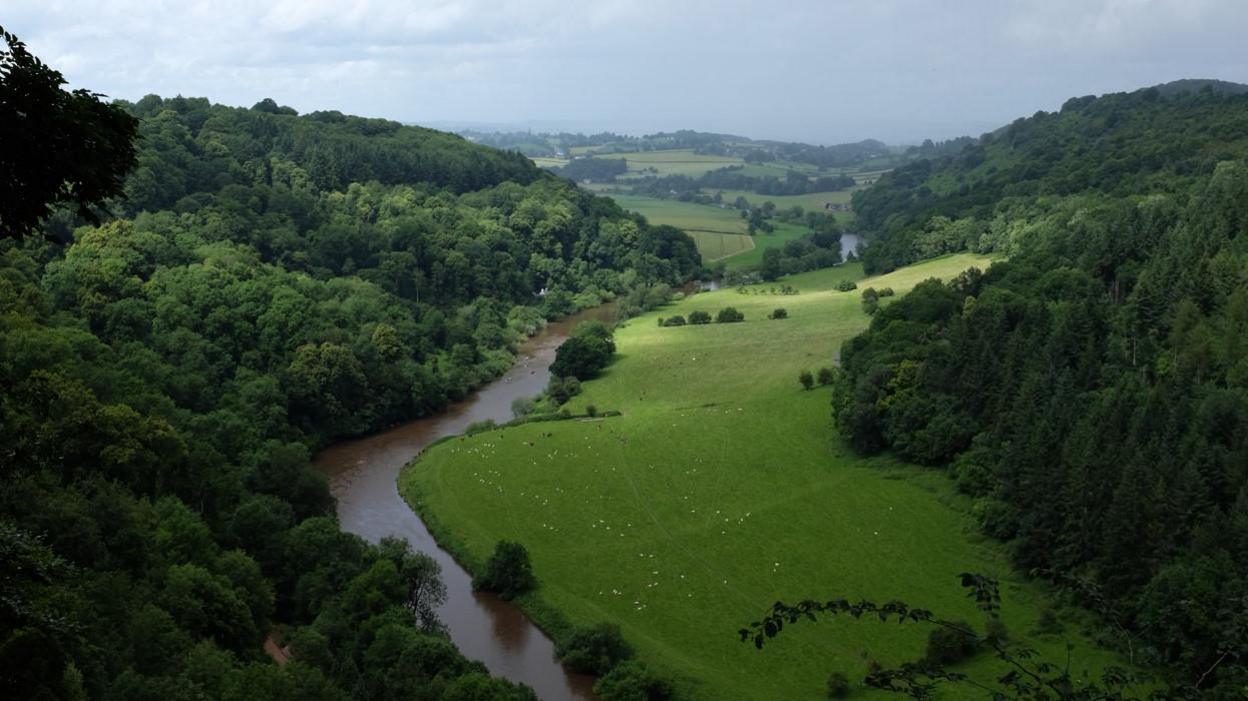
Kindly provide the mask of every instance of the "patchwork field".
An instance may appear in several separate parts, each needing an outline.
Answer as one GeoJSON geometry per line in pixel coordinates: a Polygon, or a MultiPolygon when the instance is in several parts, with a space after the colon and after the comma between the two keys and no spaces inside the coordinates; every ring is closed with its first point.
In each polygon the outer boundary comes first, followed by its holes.
{"type": "Polygon", "coordinates": [[[733,267],[737,259],[752,251],[756,248],[754,238],[745,234],[725,234],[696,230],[687,232],[694,242],[704,261],[710,263],[722,260],[728,260],[729,267],[733,267]]]}
{"type": "Polygon", "coordinates": [[[724,202],[732,203],[739,197],[743,197],[753,206],[761,206],[764,202],[771,201],[780,209],[785,209],[798,205],[809,211],[823,212],[825,203],[845,204],[851,201],[852,190],[836,191],[784,196],[762,195],[747,191],[737,190],[715,190],[710,192],[722,192],[724,202]]]}
{"type": "MultiPolygon", "coordinates": [[[[835,670],[861,680],[870,658],[890,665],[921,656],[927,629],[868,621],[839,620],[793,626],[761,652],[738,641],[734,631],[758,617],[773,601],[831,597],[900,599],[982,625],[957,583],[958,572],[971,571],[1002,576],[1006,622],[1011,632],[1056,659],[1066,658],[1063,638],[1028,634],[1044,602],[1041,592],[1013,575],[999,547],[978,537],[965,504],[942,475],[885,459],[861,460],[839,441],[830,422],[828,388],[803,391],[797,373],[831,365],[841,343],[868,325],[857,292],[836,292],[838,280],[861,278],[861,266],[853,264],[784,279],[799,295],[743,294],[731,289],[699,294],[632,321],[617,331],[618,357],[600,378],[587,383],[568,408],[623,411],[622,417],[513,426],[433,447],[402,474],[399,489],[429,521],[440,540],[468,562],[482,562],[499,539],[520,540],[530,551],[541,588],[522,602],[541,623],[556,628],[561,617],[578,625],[616,622],[645,662],[677,679],[682,699],[821,699],[825,680],[835,670]],[[744,323],[659,328],[655,318],[731,306],[745,312],[744,323]],[[771,321],[765,317],[776,307],[786,308],[790,319],[771,321]]],[[[947,278],[986,259],[958,254],[859,282],[859,288],[890,286],[901,293],[928,277],[947,278]]],[[[1074,636],[1077,658],[1099,667],[1114,658],[1074,636]]],[[[981,655],[966,670],[988,672],[994,663],[981,655]]]]}
{"type": "Polygon", "coordinates": [[[746,222],[735,209],[638,195],[610,194],[625,209],[642,214],[652,224],[671,225],[691,233],[701,231],[728,234],[746,234],[748,227],[746,222]]]}

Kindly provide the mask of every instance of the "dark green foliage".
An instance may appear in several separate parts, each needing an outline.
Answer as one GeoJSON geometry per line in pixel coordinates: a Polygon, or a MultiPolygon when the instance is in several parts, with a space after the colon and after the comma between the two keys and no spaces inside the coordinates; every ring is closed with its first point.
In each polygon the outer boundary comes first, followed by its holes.
{"type": "MultiPolygon", "coordinates": [[[[853,446],[867,454],[889,449],[910,460],[951,467],[959,488],[975,497],[975,511],[986,533],[1009,541],[1018,565],[1056,579],[1109,622],[1114,635],[1143,662],[1167,665],[1173,679],[1215,694],[1238,688],[1248,650],[1248,633],[1237,623],[1248,581],[1248,552],[1244,548],[1248,451],[1248,291],[1245,280],[1248,167],[1238,158],[1248,151],[1248,97],[1207,93],[1170,98],[1138,93],[1070,103],[1060,115],[1040,115],[1012,126],[988,151],[1021,159],[996,174],[954,164],[941,165],[945,176],[975,172],[979,185],[947,197],[870,205],[896,223],[931,205],[949,220],[926,223],[929,235],[987,215],[995,218],[984,231],[1011,259],[942,284],[930,280],[875,314],[869,330],[842,347],[844,382],[837,382],[834,404],[838,425],[853,446]],[[1013,193],[997,210],[991,198],[1013,193]]],[[[907,234],[898,229],[874,242],[890,257],[907,234]]],[[[897,172],[894,193],[922,187],[916,180],[902,189],[897,172]]]]}
{"type": "Polygon", "coordinates": [[[977,635],[967,622],[954,622],[949,626],[936,628],[930,632],[925,649],[924,663],[941,668],[956,664],[970,658],[977,650],[977,635]]]}
{"type": "Polygon", "coordinates": [[[858,223],[865,231],[868,243],[862,259],[868,274],[885,272],[915,260],[960,249],[1015,251],[1028,219],[1050,211],[1065,198],[1101,194],[1115,198],[1185,190],[1198,180],[1209,176],[1219,161],[1244,158],[1248,151],[1248,95],[1199,90],[1166,94],[1152,88],[1132,92],[1069,99],[1058,112],[1039,112],[986,135],[957,153],[914,161],[883,175],[874,186],[855,194],[853,204],[858,223]]]}
{"type": "Polygon", "coordinates": [[[1004,646],[1009,643],[1010,638],[1008,630],[1003,621],[998,617],[990,617],[985,624],[985,632],[984,636],[988,643],[995,646],[1004,646]]]}
{"type": "Polygon", "coordinates": [[[631,659],[634,653],[631,646],[624,640],[617,625],[604,623],[588,628],[577,629],[555,652],[562,662],[574,671],[597,675],[604,675],[623,661],[631,659]]]}
{"type": "Polygon", "coordinates": [[[726,307],[718,312],[715,318],[716,323],[734,323],[744,321],[744,314],[733,307],[726,307]]]}
{"type": "Polygon", "coordinates": [[[594,684],[593,691],[604,701],[666,701],[674,696],[675,690],[670,681],[655,674],[641,662],[631,660],[620,663],[594,684]]]}
{"type": "Polygon", "coordinates": [[[0,27],[0,134],[4,134],[4,146],[0,150],[0,187],[0,237],[22,237],[30,234],[58,206],[71,205],[81,218],[94,219],[91,207],[102,205],[105,200],[120,194],[127,173],[136,162],[134,141],[138,122],[119,107],[102,102],[99,95],[83,89],[67,92],[62,87],[67,83],[61,74],[32,55],[20,40],[0,27]]]}
{"type": "Polygon", "coordinates": [[[849,679],[843,672],[834,672],[829,675],[826,684],[826,692],[828,698],[837,699],[847,698],[852,689],[849,679]]]}
{"type": "Polygon", "coordinates": [[[787,310],[783,308],[776,308],[769,316],[769,318],[774,320],[787,319],[788,315],[787,310]]]}
{"type": "Polygon", "coordinates": [[[862,308],[864,312],[869,315],[873,315],[878,311],[879,305],[879,295],[873,288],[869,288],[863,292],[862,299],[862,308]]]}
{"type": "MultiPolygon", "coordinates": [[[[472,698],[532,698],[531,693],[485,676],[442,638],[435,612],[444,595],[436,564],[392,541],[373,546],[339,530],[324,477],[307,465],[314,450],[331,441],[434,412],[507,368],[516,344],[550,312],[565,313],[635,289],[668,290],[700,267],[690,240],[677,230],[649,227],[612,204],[538,171],[523,158],[478,147],[452,135],[331,113],[300,116],[267,100],[248,110],[211,105],[206,99],[148,97],[125,108],[141,119],[138,164],[112,208],[123,216],[91,227],[63,207],[50,217],[43,231],[74,242],[58,248],[33,237],[0,240],[0,607],[0,696],[18,698],[472,698]],[[297,659],[282,667],[262,662],[261,640],[278,625],[289,634],[297,659]]],[[[31,83],[32,95],[60,99],[71,123],[44,115],[70,141],[36,143],[42,163],[5,166],[5,185],[70,182],[86,204],[125,175],[123,119],[91,97],[43,94],[31,83]],[[105,146],[58,151],[102,119],[105,146]]],[[[0,100],[0,122],[15,125],[21,104],[0,100]]],[[[32,194],[19,204],[40,217],[48,200],[32,194]]],[[[28,125],[1,130],[40,140],[40,127],[28,125]]],[[[0,158],[16,157],[27,144],[7,141],[0,158]]],[[[17,64],[4,59],[5,92],[17,64]]],[[[0,187],[6,218],[13,192],[0,187]]]]}
{"type": "Polygon", "coordinates": [[[589,336],[571,336],[558,347],[555,360],[550,367],[551,374],[562,377],[573,377],[584,380],[592,379],[608,364],[613,353],[613,344],[600,338],[589,336]]]}
{"type": "Polygon", "coordinates": [[[549,382],[546,390],[546,394],[557,406],[565,403],[571,398],[577,395],[581,392],[581,385],[579,380],[575,377],[568,377],[564,378],[552,376],[549,382]]]}
{"type": "Polygon", "coordinates": [[[842,280],[837,283],[836,288],[839,291],[846,292],[851,291],[857,289],[857,286],[855,282],[851,280],[842,280]]]}
{"type": "Polygon", "coordinates": [[[828,367],[822,367],[818,370],[817,377],[817,381],[820,386],[826,386],[833,383],[835,379],[835,373],[833,369],[828,367]]]}
{"type": "Polygon", "coordinates": [[[809,390],[813,387],[814,381],[814,377],[808,370],[804,370],[799,373],[799,377],[798,379],[804,390],[809,390]]]}
{"type": "Polygon", "coordinates": [[[690,312],[688,319],[689,324],[697,325],[710,323],[712,319],[710,313],[701,310],[690,312]]]}
{"type": "Polygon", "coordinates": [[[682,326],[686,324],[686,319],[680,315],[676,315],[661,320],[661,326],[670,327],[682,326]]]}
{"type": "Polygon", "coordinates": [[[627,161],[623,158],[600,158],[587,157],[573,159],[567,165],[552,169],[555,174],[577,181],[586,180],[596,182],[613,182],[618,175],[624,174],[627,170],[627,161]]]}
{"type": "Polygon", "coordinates": [[[509,600],[532,589],[538,584],[533,572],[527,551],[522,544],[510,541],[499,541],[481,573],[473,581],[474,589],[490,591],[495,593],[504,600],[509,600]]]}

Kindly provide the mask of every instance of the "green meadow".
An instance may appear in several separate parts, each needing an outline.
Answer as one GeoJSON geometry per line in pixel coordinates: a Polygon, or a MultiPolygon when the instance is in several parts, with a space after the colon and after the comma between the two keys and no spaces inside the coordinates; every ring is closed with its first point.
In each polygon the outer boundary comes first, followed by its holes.
{"type": "Polygon", "coordinates": [[[736,234],[745,235],[748,229],[747,223],[734,208],[662,199],[641,195],[609,194],[623,208],[643,215],[650,223],[660,225],[671,225],[691,233],[700,231],[724,234],[736,234]]]}
{"type": "Polygon", "coordinates": [[[707,172],[729,166],[743,163],[742,159],[736,157],[698,154],[689,148],[628,153],[616,153],[594,154],[598,158],[623,158],[627,160],[628,172],[623,178],[633,175],[637,176],[646,174],[662,176],[669,175],[684,175],[695,177],[707,172]]]}
{"type": "Polygon", "coordinates": [[[824,205],[828,203],[843,204],[850,202],[853,190],[836,191],[782,196],[764,195],[742,190],[713,190],[708,192],[712,194],[718,192],[722,193],[724,201],[730,203],[735,202],[738,197],[743,197],[753,206],[760,206],[765,202],[772,201],[778,209],[788,209],[795,205],[801,206],[804,210],[820,212],[824,212],[824,205]]]}
{"type": "Polygon", "coordinates": [[[724,260],[730,268],[740,267],[737,261],[756,249],[754,237],[744,234],[723,234],[714,232],[693,230],[687,233],[693,240],[703,260],[708,263],[712,263],[724,260]]]}
{"type": "MultiPolygon", "coordinates": [[[[1001,548],[979,536],[966,504],[942,474],[884,459],[862,460],[840,442],[830,421],[828,388],[800,389],[798,373],[832,365],[839,346],[869,323],[856,292],[835,292],[838,280],[862,278],[861,266],[854,264],[785,278],[800,294],[772,295],[770,283],[747,295],[731,289],[698,294],[631,321],[615,333],[619,352],[612,365],[567,406],[573,412],[620,410],[622,416],[513,426],[443,443],[429,450],[402,474],[399,487],[444,544],[471,567],[483,562],[499,539],[518,540],[529,549],[540,587],[520,603],[558,639],[569,624],[617,623],[645,663],[676,678],[681,699],[821,699],[829,672],[840,671],[860,681],[871,659],[889,666],[921,656],[928,628],[844,619],[794,625],[760,652],[735,635],[776,601],[839,597],[903,600],[981,626],[983,621],[958,585],[957,574],[969,571],[1001,576],[1005,621],[1011,633],[1054,659],[1065,660],[1065,637],[1029,634],[1046,600],[1040,589],[1013,573],[1001,548]],[[660,328],[656,318],[733,306],[745,313],[744,323],[660,328]],[[769,321],[768,312],[785,307],[789,319],[769,321]]],[[[902,293],[928,277],[948,278],[971,266],[987,267],[987,259],[957,254],[858,282],[859,288],[889,286],[902,293]]],[[[1098,667],[1115,660],[1072,633],[1078,659],[1098,667]]],[[[991,673],[996,663],[981,654],[964,671],[991,673]]]]}

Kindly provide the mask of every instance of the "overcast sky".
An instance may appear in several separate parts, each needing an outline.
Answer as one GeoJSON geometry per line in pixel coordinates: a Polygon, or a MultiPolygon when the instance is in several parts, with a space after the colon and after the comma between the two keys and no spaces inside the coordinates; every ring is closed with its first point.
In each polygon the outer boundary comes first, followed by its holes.
{"type": "Polygon", "coordinates": [[[1054,110],[1069,96],[1127,90],[1189,76],[1248,82],[1248,0],[856,0],[721,0],[496,0],[244,0],[3,0],[0,23],[75,85],[133,101],[146,94],[206,96],[217,102],[248,106],[266,96],[305,112],[324,108],[419,123],[471,122],[643,132],[684,128],[825,143],[873,137],[896,143],[980,133],[1040,109],[1054,110]]]}

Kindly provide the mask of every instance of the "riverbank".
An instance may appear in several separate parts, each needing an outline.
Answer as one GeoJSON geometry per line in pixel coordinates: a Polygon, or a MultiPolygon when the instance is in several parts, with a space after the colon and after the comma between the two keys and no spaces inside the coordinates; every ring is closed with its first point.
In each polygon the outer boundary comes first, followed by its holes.
{"type": "MultiPolygon", "coordinates": [[[[1006,601],[1005,620],[1011,633],[1059,660],[1065,657],[1064,638],[1029,634],[1048,603],[1040,590],[1014,574],[1000,547],[978,536],[967,505],[940,474],[886,460],[860,460],[839,443],[829,420],[828,389],[801,390],[797,373],[831,365],[834,352],[870,321],[861,309],[860,290],[871,284],[903,292],[927,277],[948,277],[987,260],[965,255],[947,257],[859,283],[859,292],[836,292],[838,281],[862,277],[857,264],[786,278],[799,295],[771,295],[767,285],[748,295],[729,290],[700,294],[635,320],[616,332],[619,358],[569,406],[575,412],[590,404],[626,414],[609,422],[510,427],[438,446],[402,475],[401,488],[435,527],[440,541],[470,563],[483,561],[498,539],[520,540],[530,551],[540,587],[520,604],[557,636],[562,626],[615,622],[648,665],[678,680],[682,699],[812,699],[824,697],[824,682],[834,670],[861,680],[870,659],[890,666],[920,656],[927,630],[863,622],[799,626],[761,653],[734,635],[775,601],[834,596],[898,599],[982,624],[958,585],[957,574],[969,570],[1001,577],[1006,601]],[[655,318],[730,306],[745,312],[745,323],[659,328],[655,318]],[[776,308],[786,308],[788,319],[771,321],[765,317],[776,308]]],[[[1116,659],[1072,634],[1079,655],[1093,670],[1116,659]]],[[[991,673],[993,662],[981,657],[967,668],[991,673]]]]}
{"type": "Polygon", "coordinates": [[[471,575],[444,550],[398,494],[397,481],[400,470],[429,445],[462,434],[470,424],[491,420],[502,423],[511,418],[511,404],[516,398],[534,396],[546,386],[555,351],[575,324],[588,319],[612,319],[615,311],[610,304],[552,322],[522,346],[514,366],[501,377],[434,416],[400,425],[384,432],[332,445],[316,455],[315,464],[329,479],[330,489],[337,501],[337,513],[342,529],[374,542],[392,534],[405,538],[414,548],[431,556],[440,564],[448,598],[438,612],[452,640],[465,656],[484,662],[491,673],[532,687],[543,701],[593,701],[591,676],[567,673],[554,658],[554,643],[513,604],[471,590],[471,575]]]}

